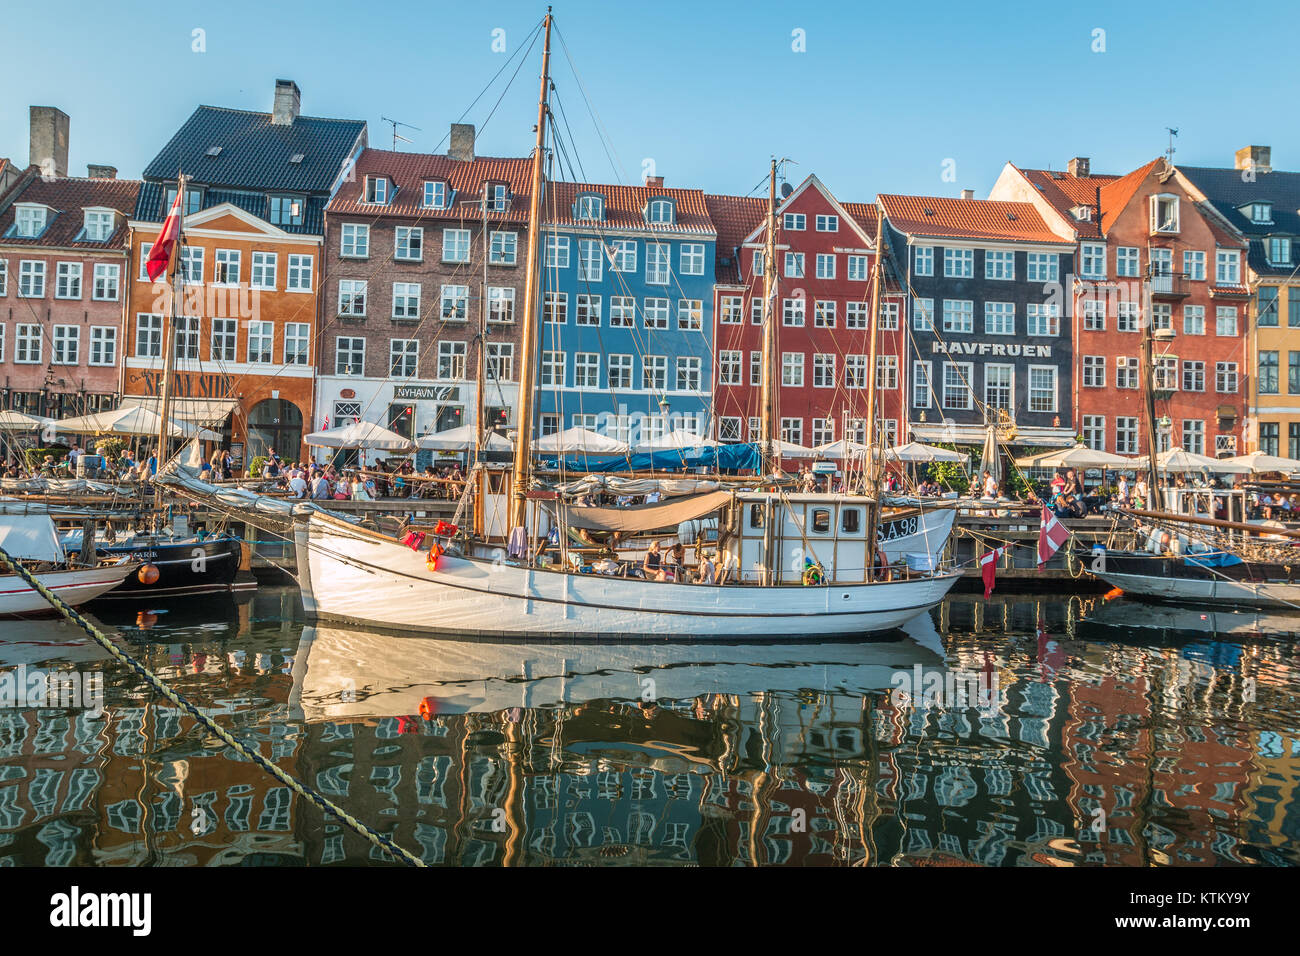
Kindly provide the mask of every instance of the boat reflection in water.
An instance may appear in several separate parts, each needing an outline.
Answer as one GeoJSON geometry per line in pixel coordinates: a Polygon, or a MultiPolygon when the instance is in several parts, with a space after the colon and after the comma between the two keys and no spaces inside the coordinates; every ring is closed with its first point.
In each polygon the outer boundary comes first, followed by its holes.
{"type": "Polygon", "coordinates": [[[295,681],[290,703],[292,716],[309,722],[359,720],[386,716],[478,713],[575,704],[601,699],[647,703],[690,700],[708,695],[814,692],[857,696],[893,686],[892,677],[901,670],[913,677],[918,666],[926,679],[942,678],[944,650],[930,615],[921,615],[903,629],[870,642],[665,644],[621,643],[616,644],[470,641],[378,633],[332,626],[304,626],[295,666],[295,681]]]}

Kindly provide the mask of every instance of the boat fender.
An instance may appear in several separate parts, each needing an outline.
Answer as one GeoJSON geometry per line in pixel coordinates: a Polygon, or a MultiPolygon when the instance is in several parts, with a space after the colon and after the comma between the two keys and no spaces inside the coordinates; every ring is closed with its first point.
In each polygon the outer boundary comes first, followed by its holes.
{"type": "Polygon", "coordinates": [[[145,585],[154,585],[158,580],[160,575],[160,571],[157,565],[151,564],[144,564],[137,572],[137,578],[139,582],[145,585]]]}
{"type": "Polygon", "coordinates": [[[436,703],[432,697],[423,697],[419,703],[418,712],[420,717],[427,721],[432,719],[437,711],[436,703]]]}
{"type": "Polygon", "coordinates": [[[429,550],[426,560],[426,566],[429,571],[433,571],[437,570],[437,564],[438,558],[444,551],[438,544],[434,543],[429,550]]]}

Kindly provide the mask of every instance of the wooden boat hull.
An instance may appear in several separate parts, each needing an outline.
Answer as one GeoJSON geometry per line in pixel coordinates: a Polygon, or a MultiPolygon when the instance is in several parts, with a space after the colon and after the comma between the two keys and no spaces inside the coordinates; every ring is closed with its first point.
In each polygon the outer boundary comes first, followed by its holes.
{"type": "MultiPolygon", "coordinates": [[[[140,565],[123,559],[122,563],[86,569],[39,572],[34,575],[37,581],[57,595],[66,603],[75,607],[111,592],[136,572],[140,565]]],[[[25,616],[57,613],[44,597],[15,574],[0,575],[0,617],[25,616]]]]}
{"type": "MultiPolygon", "coordinates": [[[[240,543],[236,538],[219,535],[200,540],[195,537],[177,539],[144,537],[114,545],[102,546],[98,550],[111,555],[121,555],[158,567],[159,577],[153,584],[146,584],[133,575],[120,587],[105,595],[105,599],[120,600],[145,598],[160,599],[237,590],[241,586],[237,575],[242,555],[240,543]]],[[[249,586],[257,587],[250,575],[249,586]]]]}
{"type": "Polygon", "coordinates": [[[955,573],[918,576],[899,581],[813,587],[707,586],[667,583],[513,566],[501,555],[494,560],[441,555],[434,571],[426,566],[427,554],[334,518],[315,513],[295,531],[299,581],[307,614],[317,619],[376,625],[397,630],[485,637],[537,636],[545,638],[691,640],[744,639],[818,640],[834,636],[853,636],[895,628],[938,604],[960,576],[955,573]]]}

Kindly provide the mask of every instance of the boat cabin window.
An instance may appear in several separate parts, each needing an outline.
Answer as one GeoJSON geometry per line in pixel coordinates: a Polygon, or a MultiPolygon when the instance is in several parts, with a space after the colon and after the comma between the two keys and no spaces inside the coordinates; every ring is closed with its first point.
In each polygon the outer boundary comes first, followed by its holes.
{"type": "Polygon", "coordinates": [[[750,511],[749,526],[752,528],[762,528],[764,525],[764,510],[762,504],[750,504],[750,511]]]}
{"type": "Polygon", "coordinates": [[[811,524],[813,532],[821,534],[828,533],[831,527],[831,515],[829,509],[814,509],[812,513],[812,519],[811,524]]]}
{"type": "Polygon", "coordinates": [[[854,508],[843,509],[841,521],[841,529],[843,533],[852,534],[859,532],[861,527],[861,514],[860,509],[854,508]]]}

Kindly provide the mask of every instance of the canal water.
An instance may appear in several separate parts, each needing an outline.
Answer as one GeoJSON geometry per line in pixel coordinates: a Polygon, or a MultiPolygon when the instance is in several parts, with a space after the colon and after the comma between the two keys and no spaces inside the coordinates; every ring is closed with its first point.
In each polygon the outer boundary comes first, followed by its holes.
{"type": "MultiPolygon", "coordinates": [[[[284,769],[430,864],[455,865],[1271,865],[1300,864],[1300,668],[1295,648],[1300,616],[1154,608],[1119,599],[957,595],[903,632],[869,643],[583,645],[467,642],[306,625],[295,590],[265,586],[250,598],[195,601],[146,609],[93,605],[89,614],[181,694],[284,769]]],[[[223,745],[69,625],[35,620],[0,627],[0,865],[392,865],[385,855],[223,745]]]]}

